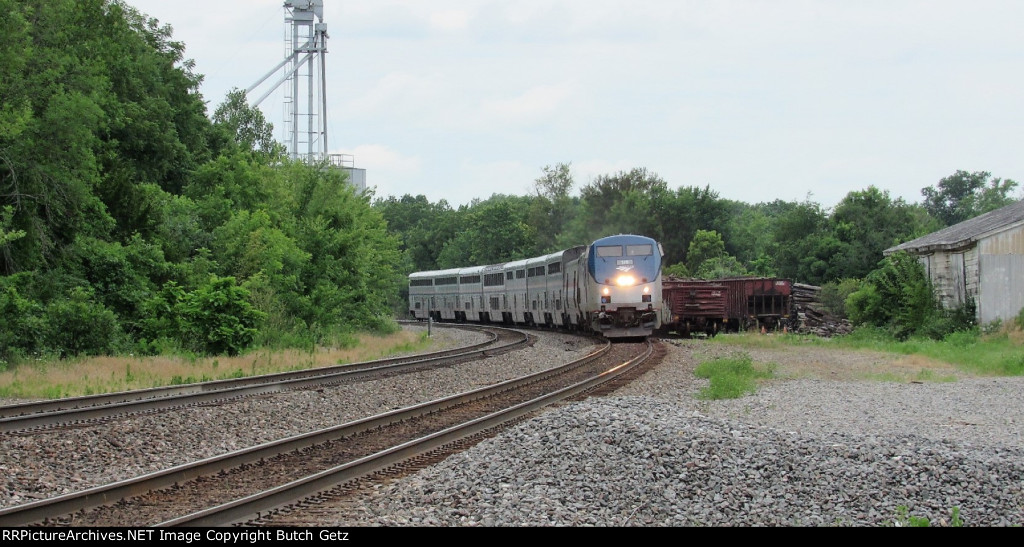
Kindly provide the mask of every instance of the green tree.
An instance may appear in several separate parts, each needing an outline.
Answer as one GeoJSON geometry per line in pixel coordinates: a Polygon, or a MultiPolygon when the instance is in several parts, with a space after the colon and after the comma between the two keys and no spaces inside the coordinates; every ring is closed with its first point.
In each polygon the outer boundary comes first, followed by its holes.
{"type": "Polygon", "coordinates": [[[333,330],[382,329],[393,326],[388,314],[403,277],[398,271],[401,260],[397,238],[388,232],[386,224],[381,214],[370,206],[371,194],[357,194],[343,171],[322,165],[310,166],[300,162],[287,162],[274,172],[291,194],[286,200],[293,232],[287,232],[311,258],[300,280],[308,299],[308,312],[303,318],[309,326],[329,333],[333,330]]]}
{"type": "Polygon", "coordinates": [[[762,208],[732,201],[726,202],[730,210],[723,237],[726,242],[726,251],[737,258],[742,263],[751,264],[767,255],[771,239],[771,230],[772,220],[762,208]]]}
{"type": "Polygon", "coordinates": [[[720,198],[716,192],[705,186],[704,188],[694,187],[684,187],[674,191],[655,191],[652,195],[650,222],[654,225],[648,234],[661,242],[665,250],[666,262],[688,261],[689,244],[694,238],[698,230],[715,231],[720,234],[724,233],[730,213],[728,203],[720,198]]]}
{"type": "Polygon", "coordinates": [[[312,254],[299,248],[297,243],[274,224],[269,214],[262,210],[252,211],[242,210],[236,212],[221,226],[214,230],[214,237],[212,247],[224,271],[236,278],[246,279],[261,272],[279,281],[281,288],[290,287],[293,291],[299,287],[298,274],[308,267],[312,254]]]}
{"type": "Polygon", "coordinates": [[[101,304],[116,315],[120,324],[129,334],[133,334],[142,317],[141,306],[156,290],[157,285],[170,276],[170,270],[159,248],[136,236],[125,244],[110,242],[82,235],[69,249],[68,259],[62,272],[63,285],[90,288],[90,298],[101,304]]]}
{"type": "Polygon", "coordinates": [[[664,267],[662,273],[666,276],[670,277],[685,278],[691,277],[691,274],[685,263],[681,262],[664,267]]]}
{"type": "Polygon", "coordinates": [[[470,207],[463,221],[464,230],[446,243],[438,259],[438,266],[442,268],[452,268],[501,263],[509,260],[531,256],[535,235],[533,229],[528,223],[528,203],[521,199],[513,199],[506,196],[493,196],[489,200],[478,203],[470,207]]]}
{"type": "Polygon", "coordinates": [[[240,351],[252,330],[273,325],[310,341],[343,329],[388,328],[387,311],[401,281],[397,271],[403,264],[381,217],[369,204],[370,195],[356,196],[341,172],[326,165],[307,165],[278,158],[270,127],[236,89],[214,115],[217,124],[208,119],[193,61],[183,59],[184,44],[173,40],[171,28],[118,0],[56,0],[36,3],[0,0],[0,217],[0,303],[12,316],[0,339],[16,346],[8,355],[26,351],[103,352],[127,346],[132,336],[148,352],[159,348],[158,339],[208,351],[240,351]],[[221,328],[180,307],[202,296],[242,294],[225,286],[210,287],[210,279],[229,279],[238,290],[255,290],[245,298],[278,314],[271,322],[218,323],[236,333],[198,345],[187,343],[186,325],[221,328]],[[68,327],[74,320],[94,330],[85,334],[68,327]],[[166,321],[153,315],[169,314],[166,321]]]}
{"type": "Polygon", "coordinates": [[[714,231],[702,230],[698,230],[690,243],[687,255],[687,267],[689,271],[694,272],[699,271],[703,263],[708,260],[715,258],[720,258],[726,256],[725,245],[720,234],[714,231]]]}
{"type": "Polygon", "coordinates": [[[828,216],[819,205],[808,199],[799,203],[785,204],[775,203],[779,212],[775,218],[772,240],[769,246],[769,254],[773,257],[779,276],[810,284],[820,284],[830,278],[829,261],[833,253],[840,251],[841,243],[830,236],[828,228],[828,216]]]}
{"type": "Polygon", "coordinates": [[[210,156],[210,122],[205,116],[205,105],[197,92],[200,79],[182,57],[183,45],[170,40],[170,30],[118,1],[93,0],[29,3],[4,1],[0,37],[0,127],[0,207],[12,206],[10,228],[26,234],[6,248],[0,274],[58,266],[67,247],[80,235],[125,241],[135,232],[149,238],[154,228],[153,200],[161,197],[154,189],[173,192],[181,189],[196,166],[210,156]]]}
{"type": "Polygon", "coordinates": [[[227,95],[225,100],[214,112],[212,119],[215,126],[224,130],[243,151],[254,153],[264,161],[269,162],[282,157],[286,152],[284,145],[276,141],[273,137],[273,125],[266,120],[262,112],[257,108],[248,105],[247,98],[245,91],[234,88],[227,95]]]}
{"type": "Polygon", "coordinates": [[[91,289],[84,287],[74,287],[68,294],[49,303],[45,311],[45,323],[43,335],[45,346],[57,352],[62,357],[84,354],[89,355],[101,355],[115,353],[120,347],[122,333],[115,313],[96,300],[91,289]]]}
{"type": "Polygon", "coordinates": [[[201,228],[209,232],[228,221],[235,211],[265,208],[276,216],[294,207],[289,202],[285,183],[275,173],[275,169],[262,165],[246,153],[233,153],[219,156],[216,160],[206,163],[197,170],[191,182],[184,190],[184,194],[195,203],[201,228]]]}
{"type": "Polygon", "coordinates": [[[0,323],[0,360],[5,364],[26,355],[40,351],[42,347],[42,338],[45,327],[43,308],[38,302],[22,295],[13,276],[0,277],[0,314],[4,319],[0,323]]]}
{"type": "Polygon", "coordinates": [[[400,249],[405,255],[405,264],[402,273],[406,274],[415,271],[422,271],[438,269],[437,260],[446,242],[452,239],[459,231],[458,218],[465,213],[454,211],[445,199],[432,204],[424,195],[411,196],[407,194],[399,198],[391,196],[385,199],[377,199],[374,203],[374,208],[380,212],[387,223],[388,231],[400,240],[400,249]]]}
{"type": "Polygon", "coordinates": [[[703,262],[700,268],[696,273],[696,277],[703,279],[716,279],[749,275],[747,269],[734,257],[726,255],[708,259],[703,262]]]}
{"type": "Polygon", "coordinates": [[[11,222],[11,217],[13,214],[13,207],[7,206],[0,210],[0,249],[6,250],[9,243],[21,238],[25,236],[25,232],[21,230],[13,230],[9,229],[11,222]]]}
{"type": "Polygon", "coordinates": [[[667,184],[661,177],[642,168],[635,168],[629,171],[621,171],[613,175],[600,175],[581,189],[581,209],[571,232],[571,239],[577,242],[594,240],[600,237],[621,233],[636,233],[658,237],[649,228],[656,222],[653,217],[651,207],[657,200],[656,196],[664,195],[668,191],[667,184]]]}
{"type": "Polygon", "coordinates": [[[534,186],[537,196],[546,198],[552,202],[556,202],[568,199],[575,182],[571,172],[571,163],[558,163],[553,166],[549,165],[542,168],[543,175],[534,181],[534,186]]]}
{"type": "Polygon", "coordinates": [[[745,275],[747,271],[738,260],[727,253],[721,235],[714,231],[698,230],[690,244],[687,256],[687,270],[696,277],[704,279],[712,279],[745,275]]]}
{"type": "Polygon", "coordinates": [[[917,206],[908,205],[901,199],[892,199],[887,191],[883,191],[874,186],[869,186],[866,190],[849,192],[834,209],[829,221],[833,237],[838,241],[837,253],[829,259],[829,277],[824,281],[833,281],[843,278],[861,279],[877,267],[884,250],[905,241],[926,234],[929,226],[922,226],[918,222],[922,217],[913,211],[917,206]]]}
{"type": "Polygon", "coordinates": [[[1011,179],[1004,180],[999,178],[992,179],[989,172],[979,171],[971,173],[958,169],[954,174],[940,180],[936,186],[930,186],[922,189],[922,194],[925,198],[924,206],[931,215],[938,219],[946,226],[950,226],[1014,202],[1016,200],[1010,194],[1019,184],[1011,179]]]}
{"type": "Polygon", "coordinates": [[[553,166],[544,166],[542,176],[534,181],[536,197],[531,200],[528,220],[536,235],[536,243],[531,254],[538,255],[556,251],[560,248],[559,237],[572,220],[577,207],[570,196],[570,192],[575,183],[571,173],[569,163],[560,163],[553,166]]]}

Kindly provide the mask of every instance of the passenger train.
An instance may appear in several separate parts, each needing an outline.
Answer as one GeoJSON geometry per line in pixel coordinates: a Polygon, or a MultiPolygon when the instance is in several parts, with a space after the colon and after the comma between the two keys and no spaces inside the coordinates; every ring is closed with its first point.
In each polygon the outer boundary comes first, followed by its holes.
{"type": "Polygon", "coordinates": [[[509,325],[543,326],[596,333],[609,338],[646,337],[661,326],[662,287],[661,276],[663,249],[655,239],[637,235],[615,235],[599,239],[586,246],[579,246],[542,256],[498,264],[413,273],[409,275],[409,312],[415,319],[454,322],[499,323],[509,325]]]}

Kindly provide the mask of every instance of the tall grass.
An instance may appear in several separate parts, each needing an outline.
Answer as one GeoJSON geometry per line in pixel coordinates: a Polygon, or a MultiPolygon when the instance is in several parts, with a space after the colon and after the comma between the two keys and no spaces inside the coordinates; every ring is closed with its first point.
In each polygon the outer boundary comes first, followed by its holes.
{"type": "Polygon", "coordinates": [[[954,365],[961,371],[984,376],[1017,376],[1024,375],[1024,338],[1019,331],[1005,330],[992,334],[983,335],[977,331],[955,332],[948,335],[942,340],[935,340],[924,338],[911,338],[902,342],[887,338],[876,332],[862,332],[858,330],[851,336],[837,339],[836,344],[846,347],[870,349],[908,355],[919,355],[954,365]]]}
{"type": "Polygon", "coordinates": [[[1011,326],[994,333],[984,334],[977,330],[950,333],[942,341],[918,336],[900,342],[882,328],[860,327],[849,335],[830,338],[822,338],[808,335],[782,334],[767,336],[755,334],[745,334],[718,336],[713,340],[717,343],[742,348],[781,348],[792,345],[813,345],[849,349],[869,350],[903,355],[924,357],[953,365],[960,371],[981,376],[1024,376],[1024,332],[1011,326]]]}
{"type": "Polygon", "coordinates": [[[71,360],[45,359],[23,363],[0,372],[0,397],[35,399],[47,399],[131,390],[298,370],[376,359],[426,350],[433,342],[425,333],[401,331],[383,336],[368,334],[353,335],[356,342],[339,347],[304,350],[260,350],[233,357],[199,357],[187,354],[145,357],[131,355],[83,358],[71,360]]]}

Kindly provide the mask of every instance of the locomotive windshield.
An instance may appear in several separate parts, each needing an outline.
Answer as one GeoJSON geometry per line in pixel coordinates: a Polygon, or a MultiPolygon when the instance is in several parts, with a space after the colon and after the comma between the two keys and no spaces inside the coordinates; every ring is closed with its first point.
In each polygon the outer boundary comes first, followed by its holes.
{"type": "Polygon", "coordinates": [[[597,256],[603,258],[629,256],[651,256],[654,254],[653,245],[649,244],[637,244],[633,245],[626,245],[623,249],[623,246],[596,246],[597,256]]]}

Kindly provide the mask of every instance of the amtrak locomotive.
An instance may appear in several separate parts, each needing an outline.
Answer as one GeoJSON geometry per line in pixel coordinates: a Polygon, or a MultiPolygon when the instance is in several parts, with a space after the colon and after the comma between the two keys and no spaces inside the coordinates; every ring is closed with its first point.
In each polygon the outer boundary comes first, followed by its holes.
{"type": "Polygon", "coordinates": [[[580,246],[538,257],[499,264],[414,273],[409,276],[409,309],[412,317],[422,320],[492,323],[553,327],[598,333],[608,338],[645,337],[661,326],[661,261],[664,254],[660,244],[651,238],[637,235],[616,235],[599,239],[587,246],[580,246]]]}

